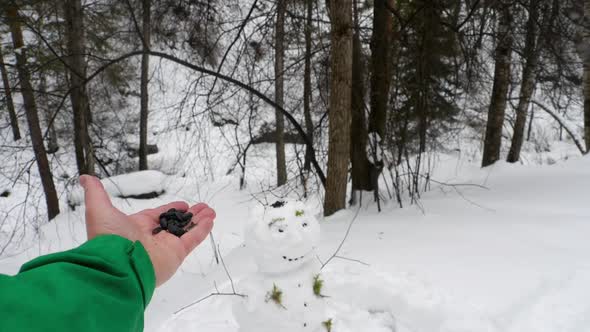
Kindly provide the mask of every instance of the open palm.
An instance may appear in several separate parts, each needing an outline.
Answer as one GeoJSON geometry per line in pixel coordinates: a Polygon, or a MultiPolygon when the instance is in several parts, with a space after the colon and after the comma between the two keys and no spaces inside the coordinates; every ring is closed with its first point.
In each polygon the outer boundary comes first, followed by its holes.
{"type": "Polygon", "coordinates": [[[99,235],[113,234],[118,235],[133,241],[140,241],[147,251],[153,264],[156,275],[156,282],[158,286],[164,283],[174,274],[188,254],[198,246],[208,235],[212,229],[215,216],[215,211],[205,204],[200,203],[190,207],[186,202],[173,202],[156,208],[144,210],[128,216],[113,206],[101,182],[96,177],[82,176],[80,182],[84,189],[85,195],[87,236],[89,240],[99,235]],[[159,225],[159,215],[172,208],[185,211],[187,210],[193,213],[192,222],[197,225],[179,238],[167,232],[161,232],[155,235],[152,234],[153,229],[159,225]]]}

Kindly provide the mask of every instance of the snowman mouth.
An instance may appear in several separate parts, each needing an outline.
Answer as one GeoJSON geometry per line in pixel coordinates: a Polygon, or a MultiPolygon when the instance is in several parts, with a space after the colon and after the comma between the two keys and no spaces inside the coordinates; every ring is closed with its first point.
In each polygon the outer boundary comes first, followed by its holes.
{"type": "Polygon", "coordinates": [[[301,260],[305,257],[305,255],[301,255],[303,256],[295,257],[282,256],[283,260],[291,262],[301,260]]]}
{"type": "Polygon", "coordinates": [[[284,255],[282,256],[283,260],[291,262],[302,260],[308,255],[313,253],[316,248],[315,246],[308,251],[304,254],[300,256],[292,257],[291,257],[284,255]]]}

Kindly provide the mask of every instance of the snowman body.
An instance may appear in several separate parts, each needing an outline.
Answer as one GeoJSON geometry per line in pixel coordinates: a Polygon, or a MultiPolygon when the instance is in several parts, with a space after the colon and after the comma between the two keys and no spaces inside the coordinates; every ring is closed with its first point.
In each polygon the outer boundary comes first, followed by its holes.
{"type": "Polygon", "coordinates": [[[233,311],[241,332],[293,332],[306,331],[317,332],[324,331],[323,322],[327,320],[325,313],[325,301],[321,293],[314,292],[314,285],[320,277],[320,265],[315,254],[315,248],[319,241],[319,223],[301,202],[288,202],[281,206],[254,210],[248,223],[246,231],[246,246],[253,256],[258,267],[257,272],[241,280],[238,285],[238,290],[247,296],[234,304],[233,311]]]}

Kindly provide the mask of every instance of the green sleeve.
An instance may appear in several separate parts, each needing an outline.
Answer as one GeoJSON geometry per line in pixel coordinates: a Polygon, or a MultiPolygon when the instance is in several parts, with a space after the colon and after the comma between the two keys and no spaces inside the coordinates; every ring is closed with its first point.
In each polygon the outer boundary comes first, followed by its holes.
{"type": "Polygon", "coordinates": [[[86,332],[103,331],[119,332],[142,331],[144,311],[155,289],[155,274],[149,256],[140,242],[132,242],[116,235],[104,235],[96,238],[73,250],[40,257],[23,265],[19,273],[15,276],[0,275],[0,331],[82,331],[86,332]]]}

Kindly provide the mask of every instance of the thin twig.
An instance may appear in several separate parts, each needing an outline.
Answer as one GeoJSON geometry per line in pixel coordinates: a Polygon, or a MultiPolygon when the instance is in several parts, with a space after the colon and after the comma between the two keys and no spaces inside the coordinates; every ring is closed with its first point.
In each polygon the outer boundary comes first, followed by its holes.
{"type": "Polygon", "coordinates": [[[535,100],[531,100],[531,104],[532,103],[536,105],[546,112],[551,116],[559,123],[561,127],[565,129],[565,130],[573,141],[581,153],[583,155],[587,153],[586,149],[584,149],[583,145],[580,141],[576,136],[574,132],[571,131],[569,127],[561,117],[544,105],[539,102],[535,100]]]}
{"type": "MultiPolygon", "coordinates": [[[[233,41],[226,50],[223,56],[221,61],[218,66],[217,73],[221,73],[221,70],[229,53],[235,44],[239,39],[245,27],[250,20],[253,12],[256,7],[258,0],[255,0],[252,5],[246,17],[243,21],[233,41]]],[[[218,80],[218,77],[215,77],[209,92],[208,98],[214,89],[218,80]]]]}
{"type": "MultiPolygon", "coordinates": [[[[137,20],[132,6],[129,0],[125,0],[128,10],[130,14],[136,31],[142,44],[142,45],[145,49],[149,49],[147,41],[144,39],[143,30],[141,29],[140,28],[137,20]]],[[[143,8],[144,12],[147,8],[143,8]]],[[[146,10],[151,10],[151,8],[150,8],[146,10]]]]}
{"type": "Polygon", "coordinates": [[[225,272],[230,282],[233,293],[237,293],[236,292],[233,280],[227,268],[220,251],[219,244],[217,248],[218,250],[220,259],[225,272]]]}
{"type": "Polygon", "coordinates": [[[226,293],[214,292],[196,301],[181,308],[175,312],[174,311],[174,315],[176,315],[188,308],[197,304],[211,297],[216,296],[238,296],[243,298],[248,296],[243,294],[233,293],[226,293]]]}
{"type": "Polygon", "coordinates": [[[353,224],[355,221],[359,213],[361,208],[361,204],[360,203],[354,216],[351,220],[349,224],[346,232],[344,237],[337,248],[333,255],[325,262],[322,264],[321,269],[322,269],[333,259],[337,256],[343,245],[348,237],[353,224]]]}
{"type": "Polygon", "coordinates": [[[213,232],[210,232],[209,236],[211,241],[210,240],[214,253],[214,257],[216,261],[216,264],[219,264],[220,262],[220,258],[216,248],[217,248],[216,245],[213,234],[213,232]]]}
{"type": "Polygon", "coordinates": [[[426,177],[425,175],[419,174],[419,176],[427,178],[429,181],[433,182],[442,186],[451,187],[455,187],[453,188],[460,187],[475,187],[480,189],[489,190],[490,190],[490,188],[482,185],[470,183],[447,183],[435,180],[434,179],[430,177],[426,177]]]}
{"type": "MultiPolygon", "coordinates": [[[[133,51],[113,59],[99,68],[82,82],[82,85],[85,85],[111,66],[125,60],[135,56],[146,54],[168,60],[195,71],[208,75],[213,76],[237,86],[255,95],[269,105],[281,112],[294,127],[305,143],[310,150],[311,162],[323,186],[326,184],[326,177],[315,156],[316,152],[311,141],[302,127],[292,114],[277,104],[271,99],[263,93],[256,89],[240,81],[227,76],[194,64],[165,53],[148,50],[143,50],[139,51],[133,51]]],[[[57,115],[63,106],[67,97],[75,88],[71,88],[63,97],[58,107],[52,116],[48,124],[48,128],[53,124],[57,115]]],[[[48,132],[47,129],[44,136],[45,138],[48,132]]]]}
{"type": "Polygon", "coordinates": [[[338,256],[339,255],[333,257],[336,258],[344,260],[356,262],[366,266],[370,266],[370,264],[369,264],[357,259],[347,258],[348,257],[338,256]]]}
{"type": "Polygon", "coordinates": [[[465,196],[457,187],[452,187],[459,196],[466,201],[471,204],[475,206],[488,211],[495,212],[495,210],[491,208],[488,208],[475,202],[472,200],[466,197],[465,196]]]}

